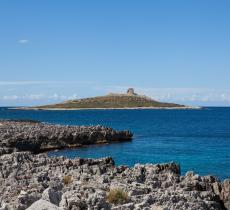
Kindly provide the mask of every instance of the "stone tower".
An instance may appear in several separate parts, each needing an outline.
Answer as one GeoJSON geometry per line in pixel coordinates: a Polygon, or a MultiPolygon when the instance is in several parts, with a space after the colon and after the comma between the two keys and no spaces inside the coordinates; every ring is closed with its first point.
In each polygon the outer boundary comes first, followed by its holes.
{"type": "Polygon", "coordinates": [[[127,90],[127,94],[130,95],[138,95],[134,92],[134,88],[130,88],[127,90]]]}

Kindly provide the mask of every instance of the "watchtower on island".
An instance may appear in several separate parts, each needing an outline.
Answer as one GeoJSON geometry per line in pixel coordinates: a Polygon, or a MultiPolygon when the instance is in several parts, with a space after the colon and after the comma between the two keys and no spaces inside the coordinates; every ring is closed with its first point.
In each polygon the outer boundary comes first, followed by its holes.
{"type": "Polygon", "coordinates": [[[134,88],[128,88],[127,93],[129,95],[137,95],[134,90],[134,88]]]}

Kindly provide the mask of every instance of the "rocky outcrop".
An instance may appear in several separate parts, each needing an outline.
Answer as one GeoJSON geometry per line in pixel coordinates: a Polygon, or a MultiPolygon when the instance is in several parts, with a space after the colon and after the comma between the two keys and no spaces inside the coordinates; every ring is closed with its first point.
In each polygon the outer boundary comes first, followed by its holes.
{"type": "Polygon", "coordinates": [[[92,159],[69,159],[62,157],[49,158],[46,154],[42,154],[34,155],[28,152],[19,152],[0,156],[0,209],[3,210],[46,209],[69,210],[82,209],[127,210],[131,209],[140,210],[146,209],[165,210],[178,210],[182,209],[191,210],[218,210],[229,209],[229,192],[230,182],[226,180],[221,184],[215,177],[209,176],[200,176],[189,171],[185,176],[180,176],[180,166],[174,163],[160,164],[155,165],[151,164],[142,165],[138,164],[131,168],[124,166],[116,167],[112,158],[92,159]],[[117,197],[109,199],[111,189],[118,189],[124,193],[125,197],[122,202],[110,202],[122,199],[122,192],[117,197]]]}
{"type": "Polygon", "coordinates": [[[10,153],[14,150],[19,151],[31,151],[37,153],[50,150],[67,148],[72,147],[76,147],[84,145],[103,143],[109,143],[117,141],[122,141],[131,140],[132,134],[128,131],[116,131],[110,128],[105,127],[101,126],[67,126],[47,124],[34,121],[30,121],[12,120],[2,120],[0,123],[0,155],[10,153]]]}

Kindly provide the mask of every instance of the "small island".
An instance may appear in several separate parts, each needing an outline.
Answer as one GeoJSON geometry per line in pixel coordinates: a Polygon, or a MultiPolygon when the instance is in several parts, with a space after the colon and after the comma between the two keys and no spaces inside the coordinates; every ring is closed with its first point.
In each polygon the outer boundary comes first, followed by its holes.
{"type": "Polygon", "coordinates": [[[79,99],[64,101],[65,102],[55,104],[38,106],[30,107],[22,107],[18,109],[25,109],[46,110],[68,110],[91,109],[186,109],[197,108],[199,107],[194,107],[182,105],[174,103],[170,103],[160,102],[149,97],[144,95],[140,95],[136,93],[135,92],[133,88],[129,88],[126,93],[122,94],[114,93],[110,93],[107,95],[88,98],[79,99]]]}

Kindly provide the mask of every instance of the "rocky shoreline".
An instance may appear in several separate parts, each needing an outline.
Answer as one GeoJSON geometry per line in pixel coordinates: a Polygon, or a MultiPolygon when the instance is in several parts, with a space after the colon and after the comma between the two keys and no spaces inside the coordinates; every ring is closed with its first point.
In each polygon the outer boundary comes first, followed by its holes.
{"type": "Polygon", "coordinates": [[[115,210],[189,210],[230,210],[230,180],[226,180],[222,183],[216,178],[212,176],[200,176],[191,172],[187,172],[185,176],[181,176],[180,171],[180,167],[177,163],[135,165],[134,167],[120,166],[115,166],[113,159],[109,157],[98,159],[84,159],[80,158],[70,159],[63,157],[48,157],[46,153],[40,153],[50,150],[66,148],[92,144],[107,143],[131,140],[133,135],[128,131],[116,131],[110,128],[99,126],[66,126],[47,124],[35,121],[27,120],[0,120],[0,210],[115,210]]]}
{"type": "Polygon", "coordinates": [[[140,210],[178,210],[182,209],[191,210],[219,210],[230,209],[230,180],[225,180],[222,184],[214,176],[200,176],[191,172],[187,172],[185,176],[180,176],[180,166],[174,163],[160,164],[148,164],[142,165],[138,164],[131,168],[124,166],[120,166],[116,167],[112,158],[92,159],[80,159],[82,158],[69,159],[62,157],[57,157],[49,158],[45,153],[36,155],[26,152],[19,152],[0,156],[0,210],[37,210],[41,209],[54,210],[95,210],[99,209],[110,210],[127,210],[131,209],[140,210]]]}
{"type": "Polygon", "coordinates": [[[101,126],[71,126],[55,125],[43,123],[37,121],[25,120],[0,120],[0,154],[6,154],[11,153],[14,151],[30,151],[34,153],[39,153],[51,150],[78,147],[85,145],[95,144],[99,144],[117,142],[128,141],[132,139],[132,133],[128,131],[117,131],[110,128],[105,127],[101,126]]]}
{"type": "Polygon", "coordinates": [[[23,110],[42,110],[55,111],[59,111],[78,110],[144,110],[142,109],[151,110],[162,110],[160,109],[169,110],[187,110],[196,109],[194,110],[204,109],[203,107],[197,106],[183,106],[181,107],[132,107],[114,108],[46,108],[38,107],[40,108],[34,107],[18,107],[10,108],[8,109],[23,110]]]}

